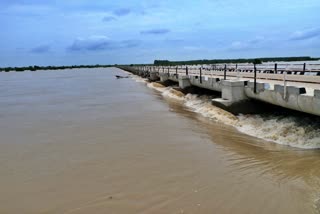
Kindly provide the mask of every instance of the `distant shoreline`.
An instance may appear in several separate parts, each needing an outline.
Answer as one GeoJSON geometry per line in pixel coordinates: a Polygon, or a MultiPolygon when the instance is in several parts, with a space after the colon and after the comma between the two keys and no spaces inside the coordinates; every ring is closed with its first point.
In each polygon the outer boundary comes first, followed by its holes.
{"type": "MultiPolygon", "coordinates": [[[[163,60],[154,60],[154,64],[129,64],[132,66],[142,66],[146,65],[151,66],[166,66],[189,65],[203,65],[207,64],[230,63],[252,63],[256,60],[263,62],[277,62],[281,61],[285,62],[310,61],[315,61],[320,60],[320,58],[315,58],[307,56],[302,56],[298,57],[274,57],[250,58],[228,59],[215,59],[209,60],[205,59],[199,60],[175,61],[163,60]]],[[[61,70],[68,69],[91,68],[100,68],[115,67],[119,66],[118,64],[108,65],[103,65],[97,64],[95,65],[83,65],[61,66],[38,66],[36,65],[32,66],[16,67],[0,67],[0,72],[8,72],[12,71],[21,72],[26,71],[49,70],[61,70]]]]}
{"type": "Polygon", "coordinates": [[[154,65],[166,66],[183,65],[208,64],[212,64],[227,63],[225,64],[232,63],[252,63],[256,61],[254,60],[259,60],[262,62],[277,62],[281,61],[285,62],[302,61],[315,61],[320,60],[320,58],[316,58],[308,56],[300,56],[298,57],[270,57],[252,58],[248,58],[228,59],[213,59],[209,60],[205,59],[199,60],[176,61],[162,60],[156,60],[154,61],[154,65]]]}
{"type": "Polygon", "coordinates": [[[19,67],[10,67],[0,68],[0,72],[7,72],[14,71],[18,72],[29,71],[46,70],[58,70],[71,69],[88,68],[103,68],[112,67],[115,65],[74,65],[72,66],[37,66],[19,67]]]}

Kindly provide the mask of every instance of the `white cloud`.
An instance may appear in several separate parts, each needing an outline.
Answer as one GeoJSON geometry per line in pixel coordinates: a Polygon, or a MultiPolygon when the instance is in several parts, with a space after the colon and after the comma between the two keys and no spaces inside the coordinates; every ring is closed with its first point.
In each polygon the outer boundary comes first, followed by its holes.
{"type": "Polygon", "coordinates": [[[290,40],[304,40],[313,38],[318,37],[320,37],[320,28],[308,28],[310,29],[300,30],[295,32],[290,36],[290,40]]]}
{"type": "Polygon", "coordinates": [[[250,49],[259,47],[259,45],[265,41],[265,38],[261,36],[258,36],[250,40],[244,41],[236,41],[232,42],[229,48],[229,49],[234,50],[239,50],[250,49]]]}
{"type": "Polygon", "coordinates": [[[73,43],[68,49],[72,51],[86,51],[103,50],[111,47],[112,45],[112,44],[111,40],[107,37],[106,36],[94,35],[96,36],[91,36],[87,38],[79,38],[75,39],[73,43]]]}
{"type": "Polygon", "coordinates": [[[112,40],[105,36],[98,35],[94,36],[91,36],[87,38],[78,38],[74,40],[72,45],[68,47],[68,50],[73,51],[98,51],[115,49],[126,48],[130,48],[138,46],[141,42],[138,40],[124,40],[118,41],[112,40]]]}

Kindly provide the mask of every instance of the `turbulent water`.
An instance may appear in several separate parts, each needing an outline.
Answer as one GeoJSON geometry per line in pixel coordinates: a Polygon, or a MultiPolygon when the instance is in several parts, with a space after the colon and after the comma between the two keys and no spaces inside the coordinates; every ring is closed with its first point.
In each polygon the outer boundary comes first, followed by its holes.
{"type": "Polygon", "coordinates": [[[183,94],[172,87],[165,87],[156,83],[149,83],[135,75],[125,79],[116,79],[113,75],[128,75],[118,69],[79,69],[60,71],[19,72],[0,73],[0,213],[132,213],[320,213],[320,150],[304,148],[319,148],[319,118],[295,115],[289,116],[281,114],[249,115],[235,116],[210,104],[211,97],[207,95],[183,94]]]}
{"type": "Polygon", "coordinates": [[[203,95],[188,94],[185,96],[177,96],[175,90],[171,87],[162,87],[161,85],[153,83],[149,83],[148,86],[161,92],[163,96],[182,101],[183,104],[191,109],[195,112],[199,113],[205,117],[233,126],[242,132],[247,134],[277,143],[294,147],[305,149],[313,149],[320,148],[320,118],[311,116],[301,115],[297,116],[276,114],[277,113],[269,113],[257,115],[241,115],[237,117],[214,106],[212,106],[211,101],[212,97],[203,95]]]}

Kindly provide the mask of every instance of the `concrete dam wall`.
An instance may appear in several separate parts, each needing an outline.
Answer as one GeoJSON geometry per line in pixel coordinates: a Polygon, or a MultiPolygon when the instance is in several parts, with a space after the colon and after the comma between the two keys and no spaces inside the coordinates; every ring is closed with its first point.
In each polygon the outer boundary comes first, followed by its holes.
{"type": "Polygon", "coordinates": [[[299,82],[295,83],[295,85],[287,86],[285,81],[284,84],[270,84],[270,81],[266,80],[259,80],[259,82],[248,79],[232,78],[234,79],[226,79],[226,75],[222,76],[207,75],[202,73],[200,68],[200,73],[194,73],[176,70],[172,72],[168,69],[149,69],[145,67],[144,69],[132,67],[118,67],[122,69],[143,77],[149,78],[150,81],[159,81],[163,82],[168,80],[177,82],[181,89],[185,89],[189,87],[197,87],[219,92],[221,92],[221,98],[212,99],[213,104],[224,109],[237,113],[245,112],[245,108],[252,108],[253,103],[252,101],[256,100],[294,110],[315,115],[320,116],[320,89],[313,89],[313,91],[308,93],[305,87],[300,86],[299,82]]]}

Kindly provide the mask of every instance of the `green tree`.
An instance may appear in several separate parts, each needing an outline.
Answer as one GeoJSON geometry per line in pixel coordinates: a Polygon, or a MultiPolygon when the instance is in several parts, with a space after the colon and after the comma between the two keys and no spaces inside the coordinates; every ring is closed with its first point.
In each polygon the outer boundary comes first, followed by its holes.
{"type": "Polygon", "coordinates": [[[262,60],[258,59],[254,59],[253,62],[253,64],[262,64],[262,60]]]}

